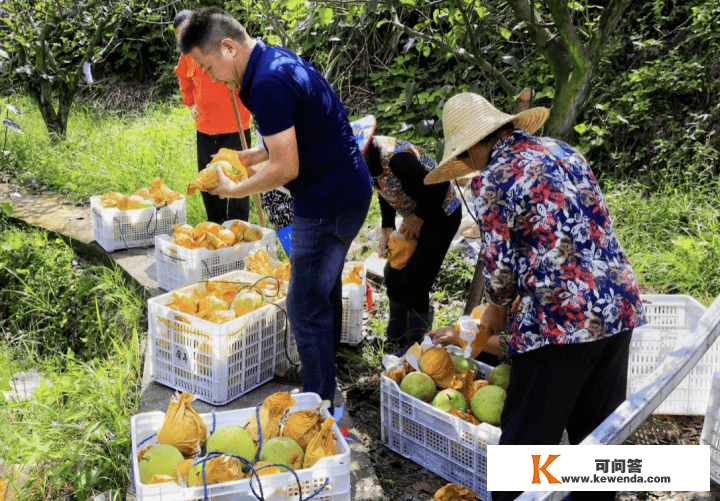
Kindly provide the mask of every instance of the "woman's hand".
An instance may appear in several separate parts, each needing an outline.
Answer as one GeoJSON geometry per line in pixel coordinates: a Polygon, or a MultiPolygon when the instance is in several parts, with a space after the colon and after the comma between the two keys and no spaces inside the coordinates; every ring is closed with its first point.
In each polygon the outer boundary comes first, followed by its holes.
{"type": "Polygon", "coordinates": [[[417,239],[424,221],[417,216],[413,212],[405,217],[402,225],[399,230],[406,238],[411,239],[417,239]]]}
{"type": "Polygon", "coordinates": [[[379,244],[377,251],[379,257],[383,258],[387,258],[388,252],[388,243],[391,235],[394,230],[393,228],[382,228],[381,232],[382,232],[379,244]]]}
{"type": "Polygon", "coordinates": [[[486,327],[490,336],[496,336],[505,332],[507,328],[508,314],[508,308],[488,303],[487,309],[486,307],[481,318],[481,324],[486,327]]]}
{"type": "Polygon", "coordinates": [[[199,114],[199,112],[196,105],[194,104],[189,107],[189,108],[192,118],[195,119],[199,114]]]}
{"type": "Polygon", "coordinates": [[[438,344],[443,346],[450,345],[455,345],[460,346],[460,340],[459,335],[456,331],[454,325],[452,325],[436,330],[435,330],[428,333],[434,344],[438,344]]]}

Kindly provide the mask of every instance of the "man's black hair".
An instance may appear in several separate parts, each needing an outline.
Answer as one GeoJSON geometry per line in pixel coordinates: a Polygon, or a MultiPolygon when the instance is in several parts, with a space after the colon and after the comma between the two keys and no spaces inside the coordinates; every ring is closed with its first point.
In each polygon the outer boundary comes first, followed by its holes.
{"type": "Polygon", "coordinates": [[[173,21],[173,26],[176,31],[178,27],[178,26],[186,20],[192,13],[192,11],[187,9],[177,13],[173,21]]]}
{"type": "Polygon", "coordinates": [[[242,25],[225,11],[215,7],[209,7],[192,12],[184,25],[178,44],[182,54],[188,54],[193,48],[198,47],[204,52],[209,47],[219,49],[220,41],[225,38],[230,38],[244,44],[247,37],[247,33],[242,25]]]}

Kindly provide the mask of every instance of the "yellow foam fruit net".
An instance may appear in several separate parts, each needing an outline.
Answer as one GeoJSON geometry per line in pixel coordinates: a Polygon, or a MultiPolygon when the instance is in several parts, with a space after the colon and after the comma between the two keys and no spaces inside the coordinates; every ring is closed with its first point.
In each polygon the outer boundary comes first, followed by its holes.
{"type": "MultiPolygon", "coordinates": [[[[294,406],[296,402],[288,392],[277,392],[265,398],[258,411],[264,442],[272,438],[281,436],[280,424],[290,408],[294,406]]],[[[257,421],[257,417],[254,412],[244,427],[256,444],[259,442],[259,437],[257,421]]]]}
{"type": "Polygon", "coordinates": [[[247,271],[268,277],[273,277],[279,280],[285,281],[289,281],[291,272],[291,267],[289,259],[279,262],[272,259],[265,249],[258,249],[243,259],[247,271]]]}
{"type": "Polygon", "coordinates": [[[468,488],[457,484],[449,483],[437,491],[431,501],[477,501],[477,493],[468,488]]]}
{"type": "Polygon", "coordinates": [[[356,284],[361,285],[362,283],[362,279],[361,274],[363,270],[363,264],[354,267],[342,281],[342,285],[352,284],[356,284]]]}
{"type": "Polygon", "coordinates": [[[327,418],[322,424],[321,429],[311,440],[307,446],[303,462],[303,468],[307,468],[311,467],[321,459],[330,456],[337,454],[332,427],[335,422],[334,418],[327,418]]]}
{"type": "Polygon", "coordinates": [[[315,408],[306,410],[298,411],[291,414],[284,423],[282,431],[282,436],[294,439],[302,448],[305,451],[311,440],[320,432],[324,419],[315,408]]]}
{"type": "MultiPolygon", "coordinates": [[[[284,292],[278,293],[276,284],[260,284],[256,287],[252,287],[253,284],[216,281],[205,281],[204,285],[191,291],[180,291],[172,292],[172,300],[166,305],[169,309],[219,324],[227,322],[245,314],[250,313],[262,307],[270,302],[274,302],[286,296],[284,292]]],[[[182,321],[182,317],[176,317],[177,320],[182,321]]]]}
{"type": "Polygon", "coordinates": [[[207,432],[207,425],[197,412],[193,408],[191,403],[195,396],[184,391],[181,395],[175,394],[170,400],[163,424],[157,435],[158,441],[162,444],[167,444],[176,447],[186,458],[197,455],[205,443],[207,432]]]}
{"type": "Polygon", "coordinates": [[[225,482],[240,480],[244,477],[240,461],[236,458],[223,455],[211,459],[204,462],[205,474],[205,481],[202,474],[203,463],[191,467],[187,475],[186,485],[190,487],[217,484],[225,482]]]}
{"type": "Polygon", "coordinates": [[[152,181],[152,187],[140,189],[130,196],[115,192],[111,192],[104,194],[100,197],[99,204],[104,208],[116,208],[120,210],[131,210],[140,209],[171,204],[176,201],[184,199],[182,195],[168,188],[159,177],[152,181]]]}
{"type": "Polygon", "coordinates": [[[172,243],[190,249],[205,248],[209,250],[216,250],[252,242],[262,239],[263,235],[262,231],[258,228],[251,228],[247,224],[240,221],[235,221],[229,229],[219,224],[211,222],[203,222],[194,227],[188,224],[177,224],[172,227],[174,231],[173,236],[172,243]]]}
{"type": "Polygon", "coordinates": [[[207,192],[211,191],[217,187],[219,182],[216,170],[216,168],[221,168],[224,174],[232,181],[237,184],[248,178],[247,169],[239,160],[237,156],[237,152],[231,149],[222,148],[213,159],[209,165],[200,171],[196,177],[188,186],[186,195],[191,196],[198,190],[202,192],[207,192]]]}

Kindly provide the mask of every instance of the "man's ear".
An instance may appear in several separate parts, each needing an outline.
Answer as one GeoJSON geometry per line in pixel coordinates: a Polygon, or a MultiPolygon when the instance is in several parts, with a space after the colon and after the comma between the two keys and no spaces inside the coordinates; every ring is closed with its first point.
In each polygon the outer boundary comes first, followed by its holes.
{"type": "Polygon", "coordinates": [[[233,59],[236,56],[237,52],[236,42],[229,38],[226,38],[221,41],[220,49],[221,55],[225,56],[226,55],[233,59]]]}

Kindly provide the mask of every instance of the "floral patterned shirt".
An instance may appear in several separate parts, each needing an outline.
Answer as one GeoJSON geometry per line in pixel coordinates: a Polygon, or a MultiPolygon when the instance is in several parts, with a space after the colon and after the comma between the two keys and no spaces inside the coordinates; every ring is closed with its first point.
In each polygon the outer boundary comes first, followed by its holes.
{"type": "Polygon", "coordinates": [[[508,328],[508,356],[527,352],[549,344],[581,343],[615,335],[646,323],[635,274],[617,238],[604,198],[589,165],[583,155],[563,142],[548,138],[531,136],[526,131],[516,130],[495,144],[486,168],[472,182],[475,210],[482,232],[483,242],[484,278],[488,299],[495,304],[509,306],[516,296],[521,296],[518,312],[508,328]]]}

